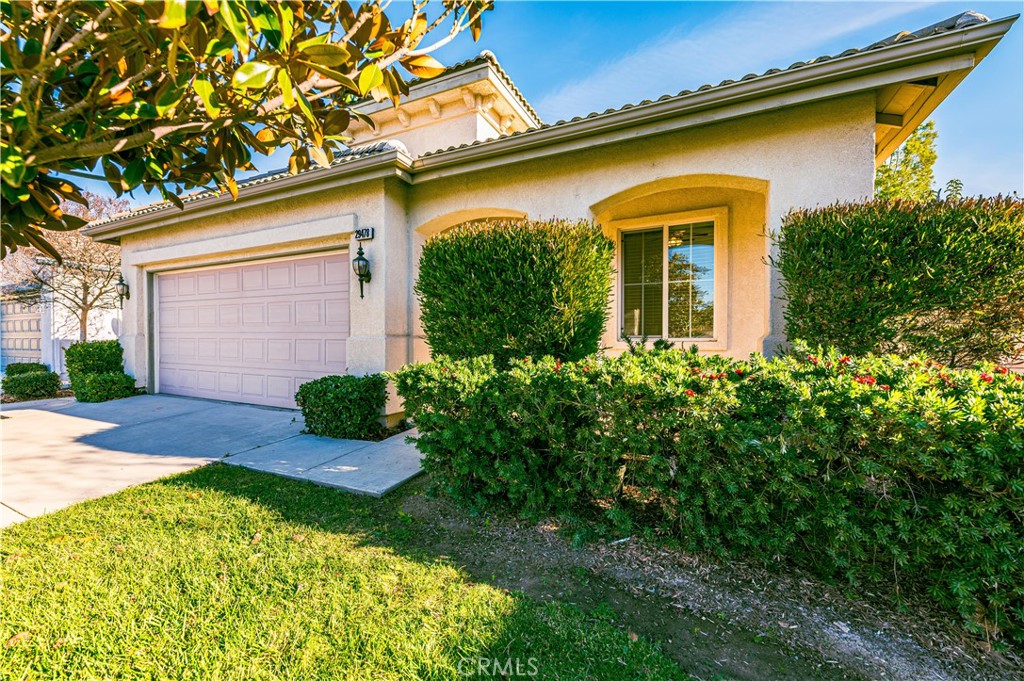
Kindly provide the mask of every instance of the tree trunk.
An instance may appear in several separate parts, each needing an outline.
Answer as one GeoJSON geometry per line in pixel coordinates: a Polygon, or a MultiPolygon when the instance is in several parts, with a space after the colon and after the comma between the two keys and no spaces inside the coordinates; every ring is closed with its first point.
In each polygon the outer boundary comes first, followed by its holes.
{"type": "Polygon", "coordinates": [[[88,333],[88,320],[90,309],[88,302],[89,298],[89,283],[83,278],[81,290],[81,304],[79,312],[80,334],[80,341],[86,341],[88,333]]]}
{"type": "Polygon", "coordinates": [[[80,341],[86,341],[88,332],[88,319],[90,311],[88,307],[82,307],[79,312],[80,332],[80,341]]]}

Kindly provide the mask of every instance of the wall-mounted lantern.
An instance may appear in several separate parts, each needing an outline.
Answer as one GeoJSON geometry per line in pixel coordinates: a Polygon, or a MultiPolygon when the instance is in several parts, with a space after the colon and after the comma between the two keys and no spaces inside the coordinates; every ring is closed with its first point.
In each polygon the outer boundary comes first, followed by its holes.
{"type": "Polygon", "coordinates": [[[123,310],[123,304],[124,300],[130,299],[130,286],[123,280],[123,275],[119,273],[119,277],[118,281],[115,285],[115,290],[119,298],[121,307],[123,310]]]}
{"type": "Polygon", "coordinates": [[[358,279],[360,287],[360,298],[364,298],[363,289],[363,284],[371,281],[370,263],[364,256],[364,251],[360,243],[356,256],[352,261],[353,270],[358,279]]]}

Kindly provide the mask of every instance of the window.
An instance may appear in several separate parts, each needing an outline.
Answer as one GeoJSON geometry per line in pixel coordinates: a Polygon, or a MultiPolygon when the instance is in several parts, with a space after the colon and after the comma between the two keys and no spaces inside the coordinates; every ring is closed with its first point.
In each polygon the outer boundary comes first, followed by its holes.
{"type": "Polygon", "coordinates": [[[715,221],[663,225],[659,227],[623,231],[621,245],[622,323],[625,334],[634,337],[645,336],[678,339],[710,339],[715,337],[715,221]]]}

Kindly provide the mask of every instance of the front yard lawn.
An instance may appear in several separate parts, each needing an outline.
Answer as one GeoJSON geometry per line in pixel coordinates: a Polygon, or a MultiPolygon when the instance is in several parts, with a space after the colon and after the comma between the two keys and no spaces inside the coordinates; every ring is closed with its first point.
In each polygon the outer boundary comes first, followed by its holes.
{"type": "Polygon", "coordinates": [[[542,602],[474,581],[443,558],[401,547],[408,530],[393,502],[358,497],[224,465],[212,465],[16,525],[2,532],[2,597],[0,628],[2,677],[11,679],[156,678],[197,679],[443,679],[500,677],[492,662],[507,670],[518,661],[520,671],[545,679],[680,679],[688,677],[650,642],[563,602],[542,602]]]}

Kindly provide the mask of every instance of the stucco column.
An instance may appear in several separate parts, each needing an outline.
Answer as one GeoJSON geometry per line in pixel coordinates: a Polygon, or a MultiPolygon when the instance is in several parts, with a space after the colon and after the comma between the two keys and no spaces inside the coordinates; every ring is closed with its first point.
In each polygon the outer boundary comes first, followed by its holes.
{"type": "MultiPolygon", "coordinates": [[[[350,260],[355,258],[358,247],[362,245],[365,257],[369,260],[372,279],[362,287],[364,297],[360,299],[358,278],[351,273],[350,314],[350,334],[347,344],[348,372],[354,376],[398,369],[409,361],[410,339],[409,335],[411,274],[409,229],[405,207],[405,185],[398,179],[385,182],[379,211],[368,212],[376,217],[372,221],[361,219],[358,227],[372,227],[375,231],[373,240],[358,242],[353,239],[350,245],[350,260]]],[[[389,414],[400,411],[400,406],[392,394],[387,409],[389,414]]]]}
{"type": "Polygon", "coordinates": [[[146,322],[147,317],[148,299],[151,293],[147,284],[147,277],[143,268],[122,263],[121,274],[124,280],[128,284],[130,298],[124,301],[118,333],[118,340],[123,347],[124,366],[125,372],[136,378],[136,385],[152,388],[149,384],[147,340],[148,330],[146,322]]]}

